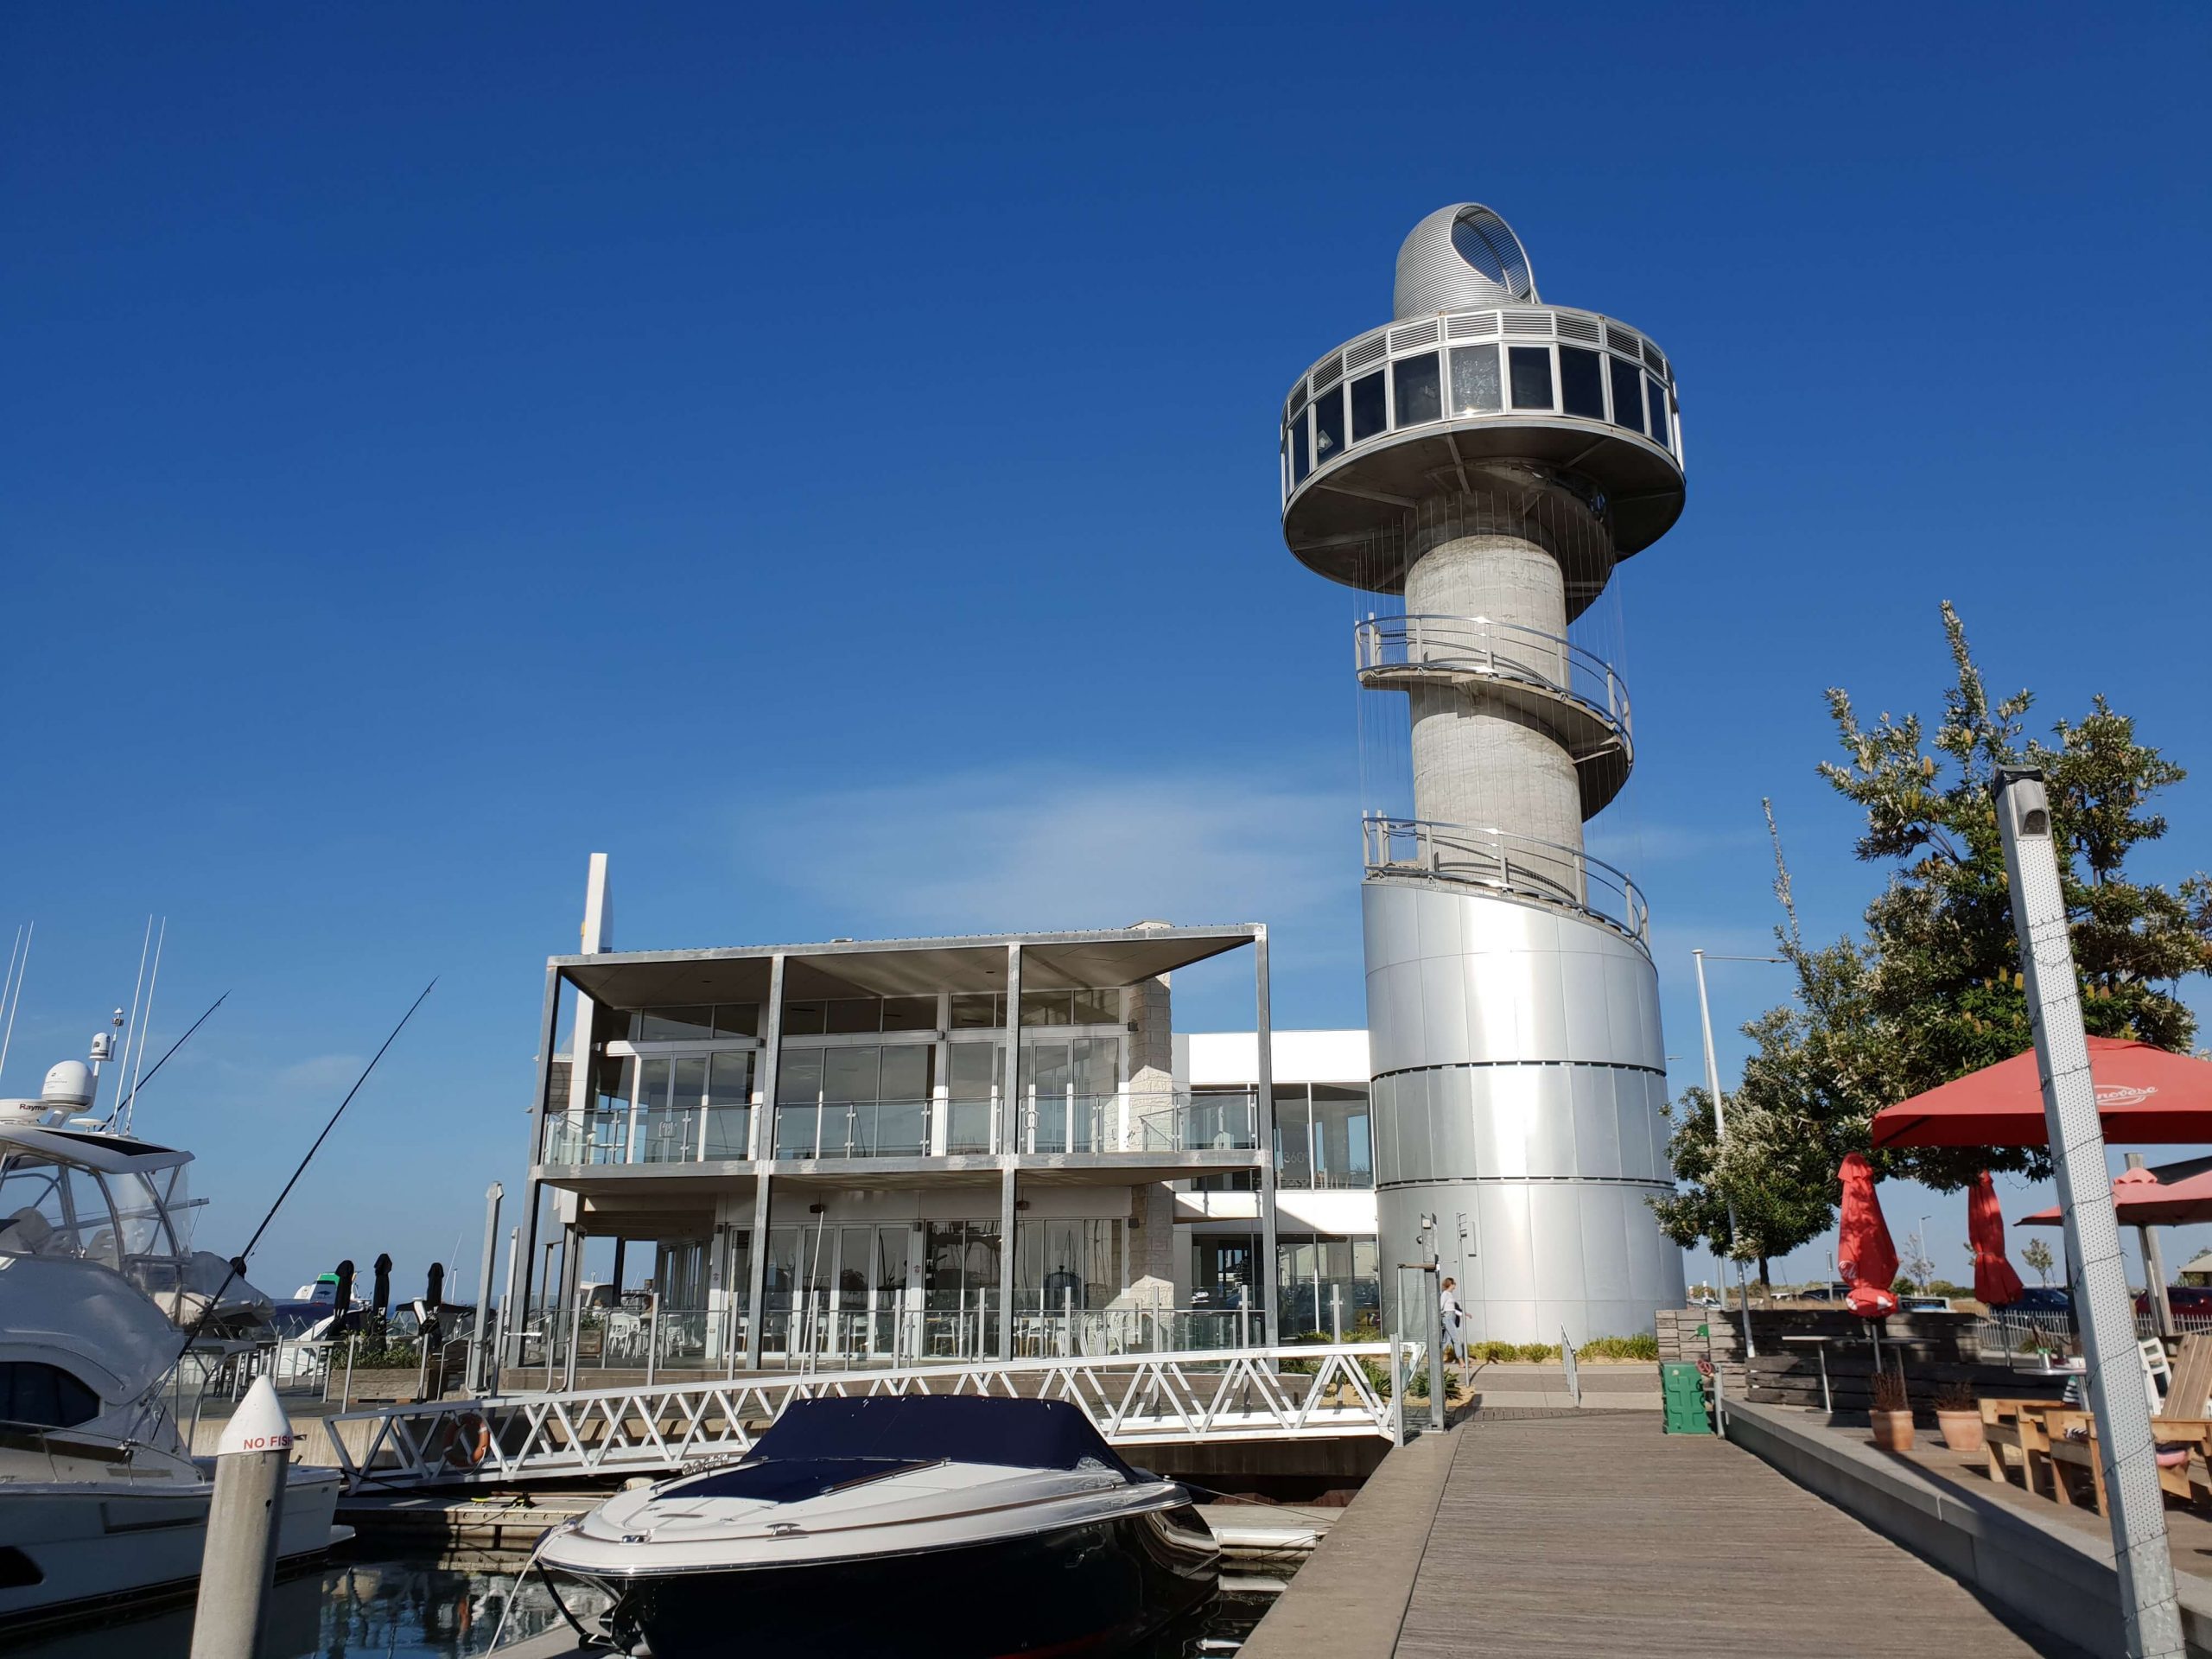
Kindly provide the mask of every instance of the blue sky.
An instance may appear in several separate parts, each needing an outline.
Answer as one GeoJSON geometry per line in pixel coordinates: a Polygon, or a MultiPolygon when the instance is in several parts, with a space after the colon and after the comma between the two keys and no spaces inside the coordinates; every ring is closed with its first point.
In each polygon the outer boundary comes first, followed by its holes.
{"type": "MultiPolygon", "coordinates": [[[[2208,230],[2197,108],[2211,28],[2196,7],[1205,9],[1164,13],[547,7],[14,7],[0,16],[0,397],[10,809],[0,826],[0,924],[39,924],[5,1089],[26,1093],[128,996],[144,915],[169,918],[156,1046],[225,988],[232,1001],[147,1095],[139,1127],[200,1151],[207,1242],[234,1249],[385,1027],[433,973],[442,982],[270,1234],[255,1277],[283,1288],[340,1255],[474,1260],[483,1185],[518,1179],[543,956],[573,945],[588,853],[613,855],[620,944],[679,946],[901,931],[1259,918],[1274,924],[1280,1024],[1359,1023],[1352,595],[1304,572],[1279,539],[1273,422],[1288,380],[1327,347],[1387,316],[1395,245],[1434,206],[1486,200],[1522,233],[1546,296],[1648,327],[1681,371],[1690,508],[1618,584],[1639,773],[1593,834],[1649,891],[1678,1086],[1697,1071],[1689,949],[1764,952],[1774,915],[1759,798],[1775,798],[1811,931],[1847,926],[1881,879],[1850,859],[1851,812],[1812,773],[1829,742],[1821,690],[1847,685],[1864,709],[1935,708],[1946,670],[1936,603],[1958,601],[1993,683],[2036,686],[2046,721],[2103,692],[2190,768],[2145,871],[2173,879],[2210,860],[2212,757],[2202,728],[2208,230]]],[[[1744,965],[1714,980],[1729,1071],[1781,970],[1744,965]]],[[[1964,1202],[1897,1196],[1900,1235],[1928,1210],[1938,1263],[1958,1269],[1964,1202]]],[[[1225,973],[1179,999],[1186,1027],[1247,1019],[1241,983],[1225,973]]]]}

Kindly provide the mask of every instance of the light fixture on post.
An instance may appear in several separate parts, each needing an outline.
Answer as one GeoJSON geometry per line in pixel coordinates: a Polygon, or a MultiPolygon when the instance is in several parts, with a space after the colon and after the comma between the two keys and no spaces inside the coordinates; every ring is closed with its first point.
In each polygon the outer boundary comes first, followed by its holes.
{"type": "MultiPolygon", "coordinates": [[[[1696,969],[1707,1084],[1714,1115],[1716,1162],[1726,1148],[1726,1133],[1724,1103],[1719,1084],[1705,972],[1708,954],[1700,949],[1693,950],[1696,969]]],[[[1749,1305],[1748,1283],[1745,1263],[1737,1252],[1738,1225],[1733,1198],[1724,1191],[1729,1229],[1730,1255],[1737,1264],[1742,1331],[1746,1365],[1756,1355],[1749,1305]]],[[[1713,956],[1710,960],[1780,963],[1788,960],[1777,957],[1713,956]]]]}

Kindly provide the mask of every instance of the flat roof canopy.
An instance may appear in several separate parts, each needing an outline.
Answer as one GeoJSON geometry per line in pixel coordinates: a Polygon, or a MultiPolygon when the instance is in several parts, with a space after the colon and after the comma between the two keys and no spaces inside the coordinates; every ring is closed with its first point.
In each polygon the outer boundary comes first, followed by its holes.
{"type": "Polygon", "coordinates": [[[1262,935],[1259,924],[1205,927],[1164,927],[1049,934],[1011,934],[931,939],[865,941],[677,951],[607,953],[550,958],[563,977],[602,1005],[627,1009],[766,999],[772,957],[785,956],[786,997],[924,995],[939,991],[1002,992],[1006,986],[1007,945],[1023,945],[1023,985],[1026,991],[1116,987],[1135,984],[1246,945],[1262,935]]]}

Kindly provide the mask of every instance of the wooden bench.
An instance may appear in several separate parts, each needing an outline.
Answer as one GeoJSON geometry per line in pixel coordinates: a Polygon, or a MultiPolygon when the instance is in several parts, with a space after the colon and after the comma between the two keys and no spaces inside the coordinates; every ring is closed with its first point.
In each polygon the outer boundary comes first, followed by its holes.
{"type": "MultiPolygon", "coordinates": [[[[2051,1497],[2064,1507],[2077,1504],[2082,1473],[2086,1471],[2088,1494],[2100,1512],[2107,1511],[2107,1497],[2092,1416],[2087,1410],[2046,1401],[1986,1401],[1982,1403],[1991,1479],[2007,1482],[2006,1451],[2018,1454],[2025,1490],[2038,1493],[2037,1471],[2048,1471],[2051,1497]]],[[[2161,1460],[2157,1472],[2162,1491],[2184,1503],[2212,1498],[2212,1418],[2155,1418],[2151,1424],[2154,1440],[2162,1446],[2187,1448],[2180,1460],[2161,1460]],[[2193,1478],[2193,1465],[2201,1461],[2209,1471],[2206,1478],[2193,1478]]]]}

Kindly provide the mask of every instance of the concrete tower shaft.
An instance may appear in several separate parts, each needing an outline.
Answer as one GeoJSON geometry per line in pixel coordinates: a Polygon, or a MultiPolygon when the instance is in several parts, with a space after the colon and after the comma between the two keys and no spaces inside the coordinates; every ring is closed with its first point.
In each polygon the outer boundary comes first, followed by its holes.
{"type": "Polygon", "coordinates": [[[1630,879],[1586,854],[1582,826],[1619,792],[1634,760],[1628,698],[1614,668],[1569,640],[1571,621],[1605,588],[1616,563],[1662,535],[1682,508],[1681,442],[1672,366],[1649,339],[1607,317],[1542,303],[1520,238],[1490,209],[1462,203],[1428,215],[1400,249],[1393,321],[1338,348],[1301,378],[1285,404],[1281,447],[1286,542],[1311,569],[1403,606],[1376,607],[1357,627],[1358,675],[1367,689],[1404,694],[1410,733],[1412,817],[1369,817],[1363,905],[1380,1251],[1386,1262],[1440,1258],[1462,1282],[1476,1337],[1526,1341],[1649,1329],[1653,1308],[1682,1295],[1680,1255],[1658,1233],[1647,1199],[1672,1187],[1664,1157],[1665,1059],[1643,903],[1630,879]]]}

